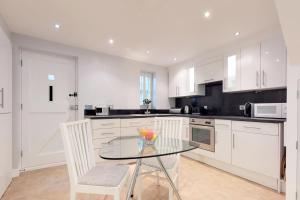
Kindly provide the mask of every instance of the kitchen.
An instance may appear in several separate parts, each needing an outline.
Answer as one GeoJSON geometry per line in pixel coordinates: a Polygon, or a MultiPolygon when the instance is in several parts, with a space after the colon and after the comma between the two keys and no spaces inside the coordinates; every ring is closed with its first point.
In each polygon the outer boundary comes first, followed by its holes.
{"type": "MultiPolygon", "coordinates": [[[[69,129],[60,129],[60,124],[67,126],[73,121],[91,124],[91,141],[96,165],[118,162],[117,166],[129,166],[127,189],[120,196],[127,200],[131,195],[151,199],[151,194],[158,194],[157,199],[191,199],[295,199],[299,188],[297,164],[297,108],[298,74],[296,47],[297,42],[291,41],[291,29],[287,17],[294,4],[269,1],[213,3],[190,1],[191,5],[177,2],[171,10],[163,7],[170,4],[157,2],[129,3],[124,10],[121,2],[87,5],[83,2],[75,3],[73,9],[63,5],[59,12],[59,2],[46,2],[50,9],[59,13],[56,18],[39,3],[34,1],[37,7],[29,7],[34,2],[22,2],[4,1],[0,3],[1,25],[0,35],[2,63],[0,89],[3,117],[1,133],[1,157],[4,158],[0,168],[5,176],[1,176],[0,191],[3,199],[27,198],[50,199],[74,199],[75,186],[69,193],[68,172],[71,179],[68,157],[66,146],[67,137],[62,137],[69,129]],[[144,132],[152,136],[165,131],[156,129],[156,124],[168,121],[173,122],[174,131],[179,123],[181,145],[172,150],[163,148],[159,152],[160,137],[156,140],[157,152],[150,152],[150,156],[136,155],[138,146],[125,144],[114,138],[137,137],[144,132]],[[151,176],[139,176],[139,169],[148,174],[145,162],[157,157],[158,163],[163,160],[159,170],[162,181],[158,177],[159,189],[151,176]],[[78,24],[84,20],[91,20],[92,16],[84,16],[82,7],[96,13],[101,20],[93,23],[107,26],[107,31],[93,27],[88,23],[82,23],[76,34],[71,34],[75,27],[72,23],[78,24]],[[177,17],[173,24],[169,17],[158,11],[156,20],[162,18],[169,29],[173,25],[174,29],[167,30],[150,19],[154,16],[156,7],[175,17],[180,7],[182,19],[191,20],[186,24],[177,17]],[[155,42],[147,40],[149,31],[144,22],[136,20],[139,9],[144,10],[143,20],[148,20],[151,27],[159,30],[155,42]],[[246,15],[239,20],[224,12],[221,8],[233,9],[232,4],[246,15]],[[103,19],[113,15],[105,11],[104,4],[115,14],[120,11],[117,18],[110,19],[120,26],[112,26],[103,19]],[[181,165],[169,174],[167,158],[174,158],[181,165]],[[146,38],[133,40],[129,35],[137,35],[135,23],[144,27],[146,31],[137,32],[146,38]],[[26,14],[26,10],[36,16],[35,27],[26,14]],[[48,181],[47,177],[63,185],[63,191],[48,181]],[[48,187],[58,192],[56,198],[42,187],[48,187]],[[255,9],[258,16],[251,18],[247,17],[255,9]],[[96,12],[96,6],[104,5],[101,13],[96,12]],[[125,22],[132,29],[120,29],[125,22]],[[232,24],[236,28],[227,28],[220,24],[232,24]],[[193,28],[195,18],[201,28],[193,28]],[[187,29],[175,34],[176,30],[183,27],[187,29]],[[74,16],[74,10],[83,13],[74,16]],[[182,34],[190,37],[184,41],[182,34]],[[192,191],[197,191],[195,196],[190,195],[192,191]],[[23,23],[14,20],[23,18],[23,23]],[[214,196],[211,191],[220,191],[214,196]],[[195,45],[195,40],[203,45],[195,45]],[[38,194],[30,194],[35,189],[38,194]],[[100,36],[100,42],[94,42],[100,36]],[[163,34],[165,41],[160,41],[163,34]],[[30,181],[34,176],[37,181],[30,181]],[[222,190],[224,184],[229,186],[222,190]],[[44,14],[37,10],[45,10],[44,14]]],[[[88,189],[78,193],[98,193],[88,189]]],[[[80,194],[80,199],[90,198],[89,195],[80,194]]]]}

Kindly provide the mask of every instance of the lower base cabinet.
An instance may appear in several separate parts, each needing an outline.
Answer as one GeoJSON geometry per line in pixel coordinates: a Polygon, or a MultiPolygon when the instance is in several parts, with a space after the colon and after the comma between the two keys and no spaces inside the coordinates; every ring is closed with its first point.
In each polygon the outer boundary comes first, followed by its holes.
{"type": "Polygon", "coordinates": [[[268,135],[258,134],[243,132],[239,132],[235,131],[233,134],[233,139],[232,160],[232,164],[242,168],[250,170],[267,176],[274,177],[279,177],[279,172],[280,162],[278,152],[279,154],[279,141],[278,136],[272,136],[268,135]]]}
{"type": "Polygon", "coordinates": [[[231,151],[232,147],[231,140],[232,142],[231,125],[231,121],[229,120],[215,120],[215,152],[214,159],[227,163],[231,163],[231,151]]]}

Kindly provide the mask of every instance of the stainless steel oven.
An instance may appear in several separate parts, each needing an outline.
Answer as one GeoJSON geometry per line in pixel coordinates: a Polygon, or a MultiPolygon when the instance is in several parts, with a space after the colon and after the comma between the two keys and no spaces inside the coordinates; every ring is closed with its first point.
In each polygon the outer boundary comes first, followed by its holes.
{"type": "Polygon", "coordinates": [[[215,151],[215,129],[214,124],[215,124],[213,119],[212,119],[190,118],[190,128],[189,139],[192,144],[197,146],[201,149],[207,150],[213,152],[215,151]]]}

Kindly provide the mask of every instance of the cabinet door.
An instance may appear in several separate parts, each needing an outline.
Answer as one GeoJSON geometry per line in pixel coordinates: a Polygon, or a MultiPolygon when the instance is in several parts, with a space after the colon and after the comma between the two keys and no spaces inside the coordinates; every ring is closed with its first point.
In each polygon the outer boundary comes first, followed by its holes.
{"type": "Polygon", "coordinates": [[[215,159],[226,163],[231,163],[231,151],[232,147],[231,126],[231,121],[225,120],[216,120],[215,125],[215,159]]]}
{"type": "Polygon", "coordinates": [[[279,168],[280,164],[279,159],[279,137],[277,136],[260,134],[250,133],[245,132],[233,131],[232,152],[232,164],[245,169],[265,175],[271,177],[275,178],[279,178],[279,168]]]}
{"type": "Polygon", "coordinates": [[[260,87],[260,45],[258,44],[256,45],[250,46],[246,48],[242,48],[241,51],[241,90],[252,90],[259,89],[260,87]]]}
{"type": "Polygon", "coordinates": [[[177,96],[187,96],[188,94],[187,88],[188,82],[188,69],[184,68],[183,68],[179,70],[177,76],[178,89],[178,93],[177,96]]]}
{"type": "Polygon", "coordinates": [[[11,175],[12,165],[11,167],[12,161],[12,123],[11,114],[0,114],[0,156],[1,160],[0,165],[0,198],[10,183],[11,181],[11,175]]]}
{"type": "Polygon", "coordinates": [[[176,97],[177,95],[177,79],[176,75],[177,75],[175,70],[174,69],[170,69],[169,72],[169,97],[176,97]]]}
{"type": "Polygon", "coordinates": [[[0,113],[7,113],[11,112],[12,100],[12,46],[10,40],[2,30],[0,27],[0,113]]]}
{"type": "Polygon", "coordinates": [[[283,39],[281,35],[275,35],[263,41],[262,40],[261,47],[261,82],[262,88],[277,88],[286,87],[286,82],[287,60],[287,56],[285,44],[283,39]]]}
{"type": "Polygon", "coordinates": [[[217,60],[219,61],[212,62],[208,64],[197,67],[196,66],[195,73],[195,80],[196,84],[203,84],[212,82],[221,81],[223,78],[223,61],[221,60],[217,60]]]}
{"type": "Polygon", "coordinates": [[[223,91],[226,92],[231,92],[240,90],[240,51],[236,51],[228,54],[225,56],[224,65],[224,72],[223,87],[223,91]]]}

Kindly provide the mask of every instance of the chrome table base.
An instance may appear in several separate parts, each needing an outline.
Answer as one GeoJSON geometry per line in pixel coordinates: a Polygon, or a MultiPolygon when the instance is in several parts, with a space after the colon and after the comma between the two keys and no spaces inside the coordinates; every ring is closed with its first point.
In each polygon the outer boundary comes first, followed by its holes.
{"type": "MultiPolygon", "coordinates": [[[[136,163],[136,166],[134,171],[133,176],[129,185],[128,191],[127,194],[126,200],[130,200],[130,199],[133,195],[134,188],[136,183],[136,181],[139,175],[139,173],[142,163],[141,164],[142,159],[138,159],[136,163]]],[[[165,175],[169,183],[173,189],[173,191],[176,195],[178,200],[182,200],[176,187],[168,173],[162,162],[160,157],[156,157],[160,166],[161,170],[165,175]]]]}

